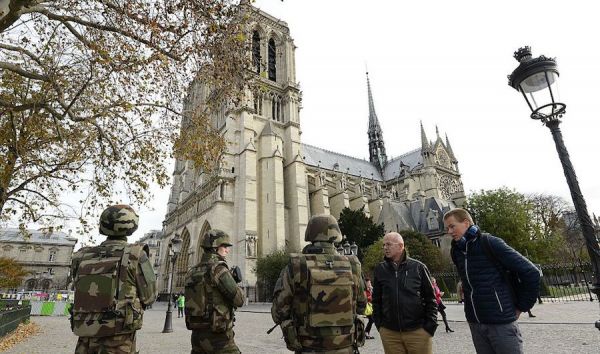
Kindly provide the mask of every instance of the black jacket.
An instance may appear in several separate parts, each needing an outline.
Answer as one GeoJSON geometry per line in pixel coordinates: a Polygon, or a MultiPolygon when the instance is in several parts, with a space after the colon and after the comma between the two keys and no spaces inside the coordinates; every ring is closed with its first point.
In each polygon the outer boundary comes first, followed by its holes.
{"type": "Polygon", "coordinates": [[[486,324],[502,324],[516,321],[516,309],[525,312],[531,309],[535,303],[538,294],[540,277],[539,270],[526,258],[505,243],[502,239],[490,235],[490,245],[495,255],[502,267],[511,271],[518,276],[519,282],[516,289],[516,299],[512,298],[510,289],[499,269],[485,253],[483,249],[481,233],[478,227],[473,225],[467,231],[462,239],[458,241],[452,241],[451,255],[463,284],[465,300],[465,314],[467,321],[486,324]]]}
{"type": "Polygon", "coordinates": [[[437,326],[437,306],[427,267],[422,263],[407,256],[405,251],[403,255],[403,259],[396,270],[391,260],[387,259],[377,265],[374,271],[372,305],[373,303],[373,320],[378,329],[381,326],[394,331],[405,331],[423,328],[433,336],[437,326]]]}

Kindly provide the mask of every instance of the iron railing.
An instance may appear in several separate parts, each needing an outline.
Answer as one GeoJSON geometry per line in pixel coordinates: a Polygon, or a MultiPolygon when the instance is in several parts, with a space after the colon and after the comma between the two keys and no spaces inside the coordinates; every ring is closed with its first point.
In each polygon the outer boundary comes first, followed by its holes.
{"type": "MultiPolygon", "coordinates": [[[[593,276],[592,265],[588,262],[578,262],[576,263],[566,263],[537,265],[541,270],[542,274],[540,286],[540,296],[538,301],[547,302],[591,301],[595,301],[591,291],[591,287],[593,276]]],[[[440,290],[444,292],[443,300],[446,302],[459,302],[459,294],[458,289],[460,278],[455,270],[451,272],[437,272],[432,274],[436,279],[440,290]]]]}

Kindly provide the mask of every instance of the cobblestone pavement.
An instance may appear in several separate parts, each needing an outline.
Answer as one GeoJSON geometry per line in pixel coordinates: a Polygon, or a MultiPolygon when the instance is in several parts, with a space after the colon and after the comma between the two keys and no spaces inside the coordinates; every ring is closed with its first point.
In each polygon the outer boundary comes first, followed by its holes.
{"type": "MultiPolygon", "coordinates": [[[[594,354],[600,353],[600,331],[594,328],[593,323],[600,318],[598,302],[574,302],[572,303],[553,303],[538,305],[532,310],[537,318],[528,318],[527,314],[521,317],[520,324],[525,343],[525,352],[537,354],[569,353],[594,354]]],[[[269,335],[265,333],[272,325],[270,314],[270,304],[253,304],[243,307],[237,314],[236,329],[236,342],[243,353],[288,353],[281,337],[281,332],[278,328],[269,335]]],[[[182,318],[178,318],[175,310],[173,321],[174,333],[162,334],[166,308],[165,304],[157,304],[145,314],[143,330],[138,331],[138,350],[142,353],[189,353],[191,349],[190,340],[191,332],[186,329],[182,318]]],[[[45,353],[73,353],[77,338],[71,333],[67,317],[33,317],[33,321],[39,324],[42,329],[41,333],[14,347],[5,353],[27,354],[45,353]]],[[[445,333],[442,323],[434,338],[434,353],[474,353],[468,326],[464,321],[463,305],[447,304],[447,313],[453,333],[445,333]]],[[[378,333],[373,329],[374,340],[368,340],[360,353],[384,353],[378,333]]]]}

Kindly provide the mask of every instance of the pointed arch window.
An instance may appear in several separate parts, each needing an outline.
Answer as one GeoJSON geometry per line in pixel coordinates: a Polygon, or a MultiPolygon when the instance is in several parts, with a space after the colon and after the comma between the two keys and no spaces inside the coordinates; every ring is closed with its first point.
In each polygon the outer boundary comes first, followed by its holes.
{"type": "Polygon", "coordinates": [[[184,287],[185,276],[188,270],[190,235],[186,230],[183,235],[182,239],[182,244],[180,253],[177,258],[175,266],[175,272],[173,282],[174,282],[176,287],[180,289],[184,287]]]}
{"type": "Polygon", "coordinates": [[[273,38],[271,38],[268,43],[268,79],[274,81],[276,81],[276,47],[275,42],[273,38]]]}
{"type": "Polygon", "coordinates": [[[256,73],[260,75],[260,63],[261,59],[260,52],[260,36],[257,30],[253,32],[252,41],[252,57],[253,67],[256,73]]]}

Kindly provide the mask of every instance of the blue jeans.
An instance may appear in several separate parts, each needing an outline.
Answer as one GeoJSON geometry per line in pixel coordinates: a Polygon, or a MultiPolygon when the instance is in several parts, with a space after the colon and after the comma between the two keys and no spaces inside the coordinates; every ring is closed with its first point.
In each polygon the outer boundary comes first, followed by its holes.
{"type": "Polygon", "coordinates": [[[523,342],[521,332],[516,321],[506,324],[489,324],[469,323],[472,337],[477,354],[523,354],[523,342]]]}

